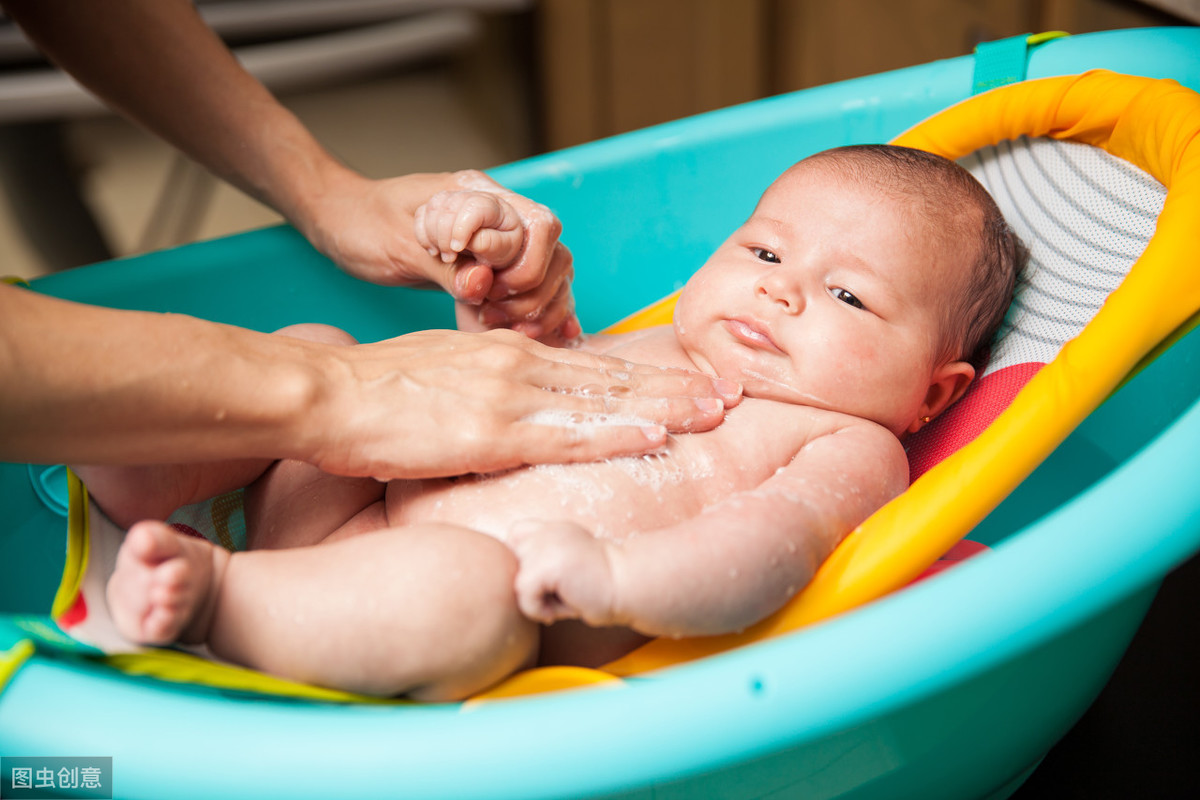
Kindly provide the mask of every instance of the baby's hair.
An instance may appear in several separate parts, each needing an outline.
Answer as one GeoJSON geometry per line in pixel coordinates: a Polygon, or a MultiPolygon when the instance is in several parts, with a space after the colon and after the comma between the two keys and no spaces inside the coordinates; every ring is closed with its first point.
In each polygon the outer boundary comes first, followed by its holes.
{"type": "Polygon", "coordinates": [[[964,225],[970,225],[977,239],[972,262],[968,263],[965,288],[959,303],[946,310],[947,318],[944,359],[963,359],[981,371],[989,359],[991,342],[1002,324],[1016,287],[1022,282],[1028,259],[1028,250],[1008,225],[994,199],[969,171],[949,159],[921,150],[890,145],[869,144],[839,147],[812,155],[805,162],[834,161],[840,170],[855,178],[922,200],[918,208],[933,231],[956,237],[961,236],[964,225]]]}

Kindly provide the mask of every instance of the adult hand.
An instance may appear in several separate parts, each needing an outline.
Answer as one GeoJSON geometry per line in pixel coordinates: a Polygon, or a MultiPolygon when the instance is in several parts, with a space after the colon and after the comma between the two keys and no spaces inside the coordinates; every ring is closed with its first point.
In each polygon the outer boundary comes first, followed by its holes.
{"type": "Polygon", "coordinates": [[[247,458],[296,458],[344,475],[386,478],[441,476],[502,469],[526,463],[587,460],[649,451],[663,444],[667,430],[706,430],[722,421],[723,409],[740,401],[740,386],[701,374],[630,365],[618,359],[544,346],[510,330],[473,334],[450,331],[421,332],[378,343],[349,347],[266,334],[180,315],[117,310],[68,302],[0,284],[0,460],[86,464],[164,464],[247,458]]]}
{"type": "Polygon", "coordinates": [[[562,224],[547,208],[500,185],[482,173],[470,170],[447,174],[415,174],[373,181],[343,168],[327,170],[320,189],[314,191],[288,215],[313,244],[353,276],[384,285],[438,284],[461,304],[474,308],[477,329],[512,327],[535,339],[556,332],[569,341],[580,333],[570,293],[572,263],[569,251],[558,242],[562,224]],[[523,245],[505,262],[477,258],[468,249],[449,261],[427,251],[414,234],[417,208],[439,193],[465,190],[486,191],[500,197],[517,213],[524,231],[523,245]]]}
{"type": "MultiPolygon", "coordinates": [[[[493,191],[462,190],[438,192],[416,211],[414,232],[418,241],[430,254],[448,264],[459,262],[494,268],[516,263],[526,248],[526,232],[537,228],[527,215],[523,217],[504,197],[493,191]]],[[[570,286],[572,274],[570,253],[557,242],[549,266],[540,283],[527,291],[508,296],[499,296],[474,306],[462,301],[456,303],[457,329],[468,331],[483,331],[498,327],[509,327],[547,344],[562,346],[580,334],[580,327],[574,315],[570,286]]],[[[538,219],[554,219],[546,213],[536,215],[538,219]]],[[[505,193],[516,201],[525,201],[520,196],[505,193]]],[[[501,271],[497,276],[502,279],[512,271],[501,271]]]]}
{"type": "Polygon", "coordinates": [[[346,271],[365,280],[390,285],[437,284],[461,301],[476,307],[491,327],[525,324],[534,336],[560,330],[568,340],[578,333],[566,286],[570,272],[570,255],[557,246],[560,224],[542,205],[507,191],[479,172],[412,175],[383,180],[369,180],[340,163],[242,66],[203,21],[190,0],[128,0],[118,3],[79,3],[72,0],[5,0],[4,9],[53,61],[114,108],[165,139],[221,177],[277,210],[346,271]],[[482,265],[466,258],[448,265],[429,255],[413,236],[413,213],[435,193],[466,188],[498,192],[518,211],[526,227],[527,247],[509,264],[482,265]]]}
{"type": "Polygon", "coordinates": [[[314,411],[299,423],[304,426],[295,440],[311,444],[294,456],[337,474],[380,478],[419,478],[501,470],[531,463],[586,461],[650,451],[663,445],[668,431],[701,431],[713,428],[723,420],[724,409],[740,401],[740,386],[697,373],[631,364],[622,360],[542,345],[514,332],[500,330],[482,334],[447,331],[424,331],[373,344],[323,350],[327,360],[319,373],[326,383],[314,411]]]}

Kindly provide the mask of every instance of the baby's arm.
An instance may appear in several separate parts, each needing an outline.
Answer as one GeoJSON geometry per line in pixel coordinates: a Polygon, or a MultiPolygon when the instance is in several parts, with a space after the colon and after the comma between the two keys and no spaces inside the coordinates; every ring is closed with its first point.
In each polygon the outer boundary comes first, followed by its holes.
{"type": "Polygon", "coordinates": [[[812,440],[792,461],[756,489],[729,497],[695,517],[672,527],[639,535],[618,543],[594,538],[571,523],[520,526],[509,537],[520,564],[516,587],[522,612],[540,622],[577,617],[594,626],[623,625],[648,635],[690,636],[727,633],[743,629],[778,609],[813,577],[816,570],[848,532],[906,487],[907,465],[901,445],[888,431],[864,422],[812,440]]]}

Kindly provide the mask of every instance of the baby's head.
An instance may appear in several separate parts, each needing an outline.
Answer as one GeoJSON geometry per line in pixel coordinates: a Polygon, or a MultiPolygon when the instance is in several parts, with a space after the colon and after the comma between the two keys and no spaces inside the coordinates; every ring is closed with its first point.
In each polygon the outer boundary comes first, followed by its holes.
{"type": "Polygon", "coordinates": [[[965,360],[979,371],[987,364],[990,343],[1003,321],[1028,257],[1025,247],[1010,228],[992,197],[970,172],[950,160],[922,150],[888,145],[857,145],[822,151],[800,163],[811,166],[826,165],[850,178],[870,185],[904,203],[919,216],[914,222],[924,222],[933,247],[943,247],[957,253],[959,274],[947,277],[959,281],[952,303],[946,306],[944,357],[965,360]]]}
{"type": "Polygon", "coordinates": [[[1025,253],[989,195],[967,171],[942,157],[904,148],[871,145],[840,148],[816,154],[789,169],[767,189],[750,219],[727,240],[688,283],[676,311],[676,327],[682,344],[700,367],[742,382],[747,394],[817,406],[875,420],[899,435],[916,429],[959,397],[986,360],[988,344],[1004,317],[1025,253]]]}

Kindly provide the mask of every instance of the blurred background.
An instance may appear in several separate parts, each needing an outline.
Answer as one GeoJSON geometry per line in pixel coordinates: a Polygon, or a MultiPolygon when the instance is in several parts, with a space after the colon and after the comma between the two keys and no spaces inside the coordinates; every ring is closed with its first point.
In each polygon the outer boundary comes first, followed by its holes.
{"type": "MultiPolygon", "coordinates": [[[[491,166],[581,142],[756,98],[971,52],[978,42],[1029,32],[1059,30],[1075,33],[1144,26],[1200,24],[1199,0],[577,0],[199,0],[200,11],[247,65],[344,161],[370,177],[491,166]]],[[[273,224],[275,213],[213,178],[161,142],[100,107],[37,56],[12,23],[0,16],[0,275],[29,276],[273,224]]],[[[1200,797],[1198,644],[1192,630],[1200,599],[1200,561],[1194,559],[1168,579],[1134,644],[1096,704],[1020,790],[1017,799],[1200,797]]]]}
{"type": "MultiPolygon", "coordinates": [[[[381,0],[198,0],[201,13],[252,70],[344,161],[370,177],[498,165],[529,155],[764,96],[967,53],[980,41],[1042,30],[1088,31],[1152,25],[1194,24],[1200,20],[1200,0],[838,0],[381,0]]],[[[277,223],[275,213],[222,183],[161,142],[105,110],[38,57],[13,23],[0,18],[0,274],[23,277],[277,223]]]]}

